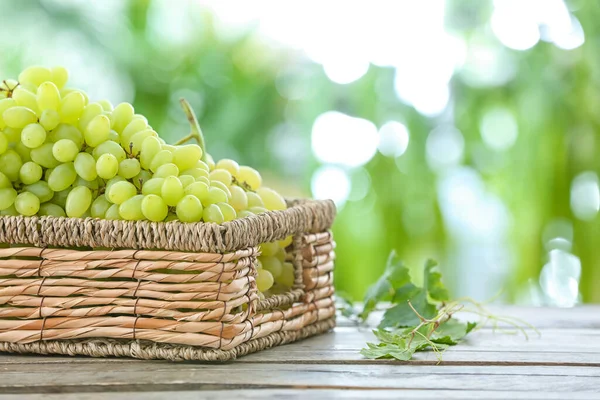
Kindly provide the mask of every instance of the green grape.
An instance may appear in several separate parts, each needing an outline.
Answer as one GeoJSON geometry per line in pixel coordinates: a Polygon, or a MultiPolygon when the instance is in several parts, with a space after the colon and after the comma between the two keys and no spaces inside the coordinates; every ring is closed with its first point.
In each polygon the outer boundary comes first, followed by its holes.
{"type": "Polygon", "coordinates": [[[132,105],[128,103],[124,102],[116,106],[112,112],[111,117],[111,128],[118,132],[123,132],[124,128],[130,123],[134,115],[134,109],[132,105]]]}
{"type": "MultiPolygon", "coordinates": [[[[97,103],[93,103],[86,105],[79,119],[79,123],[78,127],[81,131],[85,133],[87,126],[94,118],[98,116],[103,115],[104,111],[101,105],[97,103]]],[[[110,121],[108,124],[110,131],[110,121]]]]}
{"type": "Polygon", "coordinates": [[[30,66],[21,72],[18,77],[18,81],[23,84],[27,84],[28,83],[33,85],[38,86],[43,82],[51,80],[52,75],[50,69],[40,66],[30,66]]]}
{"type": "Polygon", "coordinates": [[[119,205],[114,204],[111,206],[106,210],[104,218],[108,220],[117,220],[121,219],[121,217],[119,211],[119,205]]]}
{"type": "Polygon", "coordinates": [[[127,148],[130,154],[134,155],[138,155],[140,153],[142,145],[145,139],[149,137],[157,137],[158,135],[153,129],[147,129],[136,133],[131,137],[130,142],[127,148]]]}
{"type": "Polygon", "coordinates": [[[167,205],[172,206],[176,206],[179,201],[184,195],[184,190],[180,180],[175,176],[170,176],[165,178],[161,190],[161,196],[167,205]]]}
{"type": "Polygon", "coordinates": [[[63,139],[67,139],[72,141],[76,144],[78,148],[82,147],[84,143],[83,135],[77,128],[70,124],[60,123],[49,135],[49,141],[54,142],[63,139]]]}
{"type": "Polygon", "coordinates": [[[264,203],[258,194],[257,194],[253,192],[247,192],[246,194],[248,201],[248,208],[255,207],[260,207],[264,208],[264,203]]]}
{"type": "Polygon", "coordinates": [[[200,177],[204,177],[208,178],[209,175],[208,172],[202,169],[198,168],[192,168],[182,171],[184,172],[180,172],[180,175],[186,175],[191,176],[196,180],[200,178],[200,177]]]}
{"type": "Polygon", "coordinates": [[[275,253],[275,257],[279,259],[281,263],[285,262],[286,258],[286,252],[282,249],[279,247],[279,243],[276,243],[278,247],[278,251],[275,253]]]}
{"type": "Polygon", "coordinates": [[[42,111],[47,110],[51,110],[58,111],[61,101],[59,90],[55,84],[49,81],[41,83],[38,87],[37,92],[37,104],[38,108],[42,111]]]}
{"type": "Polygon", "coordinates": [[[84,186],[77,186],[72,189],[69,194],[66,200],[66,204],[65,211],[68,217],[78,218],[83,217],[90,207],[92,200],[92,193],[88,187],[84,186]]]}
{"type": "Polygon", "coordinates": [[[261,256],[260,258],[264,269],[270,271],[273,276],[276,280],[279,277],[282,271],[282,263],[276,257],[272,256],[261,256]]]}
{"type": "Polygon", "coordinates": [[[218,171],[219,169],[228,171],[232,176],[236,176],[238,174],[240,166],[239,165],[236,161],[229,159],[222,159],[216,163],[215,167],[218,171]]]}
{"type": "Polygon", "coordinates": [[[176,214],[170,213],[164,221],[164,222],[177,221],[178,221],[176,214]]]}
{"type": "Polygon", "coordinates": [[[206,205],[206,200],[209,194],[209,187],[206,183],[202,182],[195,182],[185,187],[185,195],[192,195],[199,199],[202,203],[203,201],[206,205]]]}
{"type": "Polygon", "coordinates": [[[198,222],[202,219],[203,213],[203,208],[201,202],[195,196],[189,195],[185,195],[177,204],[176,209],[176,213],[179,220],[183,222],[198,222]]]}
{"type": "Polygon", "coordinates": [[[188,186],[193,183],[195,183],[195,179],[191,176],[187,175],[180,175],[179,178],[181,182],[184,189],[188,186]]]}
{"type": "Polygon", "coordinates": [[[22,161],[18,153],[11,149],[0,155],[0,172],[4,173],[12,182],[19,180],[19,175],[20,169],[22,165],[22,161]]]}
{"type": "Polygon", "coordinates": [[[26,216],[30,216],[34,215],[39,211],[40,205],[40,201],[33,193],[25,191],[19,194],[14,201],[15,208],[19,214],[26,216]]]}
{"type": "Polygon", "coordinates": [[[262,256],[275,256],[280,249],[279,244],[276,242],[269,242],[267,243],[263,243],[260,245],[261,253],[262,256]]]}
{"type": "Polygon", "coordinates": [[[95,148],[92,153],[97,160],[101,155],[106,154],[112,154],[117,159],[119,163],[127,158],[127,154],[123,149],[117,142],[111,141],[106,141],[102,143],[95,148]]]}
{"type": "Polygon", "coordinates": [[[94,218],[104,218],[108,209],[111,207],[111,203],[107,200],[106,200],[105,196],[98,196],[92,203],[90,207],[90,216],[94,218]]]}
{"type": "MultiPolygon", "coordinates": [[[[72,188],[68,188],[68,189],[58,192],[54,193],[54,195],[52,198],[52,203],[58,205],[62,208],[64,209],[66,205],[66,200],[72,188]]],[[[36,185],[42,182],[43,181],[41,181],[33,185],[36,185]]]]}
{"type": "Polygon", "coordinates": [[[150,194],[145,196],[141,203],[142,212],[145,218],[151,221],[156,222],[164,221],[168,214],[168,206],[160,196],[154,194],[150,194]]]}
{"type": "Polygon", "coordinates": [[[12,184],[8,177],[4,174],[5,173],[0,172],[0,188],[8,188],[12,187],[12,184]]]}
{"type": "Polygon", "coordinates": [[[226,203],[217,203],[216,205],[219,207],[223,215],[225,223],[226,222],[231,221],[235,219],[236,219],[237,215],[235,210],[234,209],[230,204],[226,203]]]}
{"type": "Polygon", "coordinates": [[[256,279],[257,287],[260,292],[265,292],[270,289],[273,285],[274,283],[274,279],[271,273],[265,269],[261,269],[257,271],[257,275],[256,279]]]}
{"type": "Polygon", "coordinates": [[[117,143],[120,143],[120,135],[115,131],[111,129],[109,133],[108,140],[113,141],[117,143]]]}
{"type": "MultiPolygon", "coordinates": [[[[114,108],[111,102],[107,100],[101,100],[97,102],[99,103],[105,112],[112,112],[114,108]]],[[[111,124],[112,126],[112,122],[111,120],[111,124]]]]}
{"type": "Polygon", "coordinates": [[[150,165],[150,169],[152,172],[156,172],[156,171],[160,166],[165,164],[170,163],[173,161],[173,157],[172,153],[167,150],[160,150],[154,157],[150,165]]]}
{"type": "Polygon", "coordinates": [[[49,176],[48,180],[48,184],[51,189],[56,192],[61,191],[66,189],[73,184],[77,177],[77,174],[74,167],[74,163],[70,162],[70,163],[61,164],[55,168],[53,170],[49,176]]]}
{"type": "Polygon", "coordinates": [[[33,123],[28,125],[23,128],[21,135],[21,142],[26,146],[31,149],[40,147],[45,142],[46,138],[46,131],[41,125],[37,123],[33,123]]]}
{"type": "MultiPolygon", "coordinates": [[[[174,153],[174,152],[177,148],[176,146],[167,144],[161,143],[163,151],[164,150],[166,150],[172,153],[174,153]]],[[[160,137],[159,140],[161,140],[160,137]]]]}
{"type": "Polygon", "coordinates": [[[237,214],[238,219],[242,218],[251,217],[249,216],[254,216],[255,214],[247,210],[241,210],[243,211],[239,211],[237,214]]]}
{"type": "Polygon", "coordinates": [[[124,178],[129,179],[133,178],[139,174],[141,170],[140,163],[137,159],[133,158],[122,160],[119,164],[118,174],[124,178]]]}
{"type": "Polygon", "coordinates": [[[161,149],[161,145],[157,137],[151,136],[145,138],[142,144],[140,152],[140,163],[142,167],[146,169],[150,169],[150,167],[152,160],[161,149]]]}
{"type": "Polygon", "coordinates": [[[0,100],[0,129],[6,128],[6,124],[3,117],[3,113],[8,109],[16,106],[16,103],[14,99],[10,98],[4,98],[0,100]]]}
{"type": "Polygon", "coordinates": [[[19,129],[7,127],[4,127],[2,131],[6,137],[9,143],[19,143],[20,141],[21,131],[23,130],[19,129]]]}
{"type": "Polygon", "coordinates": [[[201,176],[196,179],[197,182],[202,182],[206,184],[207,186],[211,186],[211,182],[207,177],[201,176]]]}
{"type": "Polygon", "coordinates": [[[111,186],[119,182],[122,182],[126,180],[118,175],[113,178],[107,181],[106,184],[105,189],[105,193],[106,199],[110,201],[110,200],[108,197],[108,193],[110,192],[111,188],[111,186]]]}
{"type": "Polygon", "coordinates": [[[202,149],[197,145],[184,145],[180,146],[177,146],[173,152],[173,161],[178,167],[181,171],[193,168],[202,156],[202,149]]]}
{"type": "Polygon", "coordinates": [[[220,189],[224,192],[226,193],[228,199],[230,199],[232,195],[230,191],[228,186],[226,186],[223,182],[215,180],[211,180],[210,182],[210,186],[213,187],[219,188],[220,189]]]}
{"type": "Polygon", "coordinates": [[[65,85],[68,80],[69,73],[68,73],[67,69],[63,67],[58,66],[56,67],[51,68],[50,73],[51,71],[51,76],[50,80],[60,89],[62,89],[65,85]]]}
{"type": "Polygon", "coordinates": [[[19,216],[19,213],[17,212],[15,207],[14,204],[13,205],[4,210],[0,210],[0,215],[5,216],[19,216]]]}
{"type": "Polygon", "coordinates": [[[113,178],[117,174],[119,165],[117,158],[113,155],[109,153],[101,154],[96,163],[96,171],[99,176],[104,179],[109,179],[113,178]]]}
{"type": "Polygon", "coordinates": [[[148,171],[144,170],[141,170],[140,173],[133,178],[133,182],[137,189],[141,191],[143,184],[152,178],[152,174],[148,171]]]}
{"type": "Polygon", "coordinates": [[[210,172],[210,168],[209,168],[208,164],[207,164],[201,160],[197,162],[194,168],[200,169],[205,171],[207,174],[206,176],[208,177],[208,173],[210,172]]]}
{"type": "Polygon", "coordinates": [[[31,91],[27,89],[21,85],[14,90],[12,96],[18,106],[22,106],[27,108],[31,110],[37,114],[41,114],[37,103],[36,95],[31,91]]]}
{"type": "Polygon", "coordinates": [[[203,199],[204,201],[203,205],[207,205],[219,203],[220,202],[227,203],[228,199],[227,195],[222,189],[215,187],[209,187],[209,192],[205,199],[203,199]]]}
{"type": "Polygon", "coordinates": [[[287,209],[286,203],[282,196],[273,190],[268,188],[262,187],[264,188],[258,188],[255,192],[259,195],[267,209],[272,211],[279,210],[283,210],[287,209]]]}
{"type": "Polygon", "coordinates": [[[243,189],[235,185],[229,186],[229,189],[231,194],[230,199],[230,203],[236,211],[244,210],[248,208],[248,197],[246,193],[243,189]]]}
{"type": "Polygon", "coordinates": [[[43,172],[41,167],[37,164],[30,161],[23,164],[20,169],[19,174],[20,179],[22,183],[27,185],[32,184],[38,181],[42,178],[43,172]]]}
{"type": "Polygon", "coordinates": [[[142,194],[147,195],[153,194],[159,196],[161,195],[163,183],[164,183],[164,178],[152,178],[145,182],[144,183],[142,187],[142,194]]]}
{"type": "Polygon", "coordinates": [[[79,176],[87,181],[92,181],[96,179],[98,175],[96,169],[96,161],[93,156],[88,153],[84,152],[79,152],[75,158],[74,163],[74,167],[77,174],[79,176]]]}
{"type": "Polygon", "coordinates": [[[5,210],[12,206],[17,196],[17,192],[14,188],[10,187],[11,188],[4,188],[0,189],[0,210],[5,210]]]}
{"type": "Polygon", "coordinates": [[[142,116],[134,116],[131,121],[123,130],[120,136],[120,143],[123,148],[129,148],[130,140],[135,133],[148,129],[148,124],[146,119],[142,116]]]}
{"type": "Polygon", "coordinates": [[[82,115],[84,111],[86,104],[86,99],[82,93],[78,91],[74,91],[69,93],[61,99],[61,103],[59,109],[59,116],[61,121],[65,123],[73,124],[77,122],[82,115]]]}
{"type": "Polygon", "coordinates": [[[204,208],[203,212],[203,216],[202,218],[204,222],[211,222],[215,223],[220,224],[224,222],[224,217],[220,208],[215,204],[211,204],[204,208]]]}
{"type": "Polygon", "coordinates": [[[240,166],[236,178],[238,181],[246,183],[252,190],[257,190],[261,186],[262,182],[262,178],[260,174],[254,169],[250,167],[246,166],[240,166]]]}
{"type": "Polygon", "coordinates": [[[37,122],[37,116],[35,112],[29,108],[20,106],[16,106],[7,109],[4,111],[2,116],[4,121],[7,126],[12,128],[21,129],[28,125],[37,122]]]}
{"type": "Polygon", "coordinates": [[[293,241],[293,236],[288,236],[283,240],[279,241],[279,243],[280,247],[284,249],[291,245],[293,241]]]}
{"type": "Polygon", "coordinates": [[[49,203],[44,203],[46,204],[41,204],[38,213],[38,215],[42,216],[65,217],[66,217],[66,214],[63,208],[55,204],[49,203]]]}
{"type": "Polygon", "coordinates": [[[46,201],[54,200],[55,192],[51,189],[46,181],[41,181],[41,180],[31,184],[23,187],[23,190],[33,193],[39,199],[41,203],[45,203],[46,201]]]}
{"type": "Polygon", "coordinates": [[[21,158],[22,162],[26,162],[31,161],[31,153],[32,149],[29,148],[19,141],[15,144],[13,148],[21,158]]]}
{"type": "Polygon", "coordinates": [[[131,183],[127,181],[121,181],[111,185],[110,190],[106,192],[107,197],[109,201],[115,204],[121,204],[127,200],[131,198],[137,194],[137,188],[131,183]]]}
{"type": "Polygon", "coordinates": [[[263,269],[262,263],[261,263],[260,259],[257,258],[256,260],[256,264],[255,266],[257,270],[263,269]]]}
{"type": "Polygon", "coordinates": [[[9,142],[7,137],[4,133],[0,132],[0,154],[5,153],[9,146],[9,142]]]}
{"type": "Polygon", "coordinates": [[[277,282],[287,287],[291,287],[294,285],[295,279],[294,268],[292,264],[288,262],[284,262],[282,265],[282,269],[281,273],[277,279],[277,282]]]}
{"type": "Polygon", "coordinates": [[[57,167],[60,163],[58,160],[56,160],[53,154],[53,143],[46,143],[41,146],[37,148],[31,150],[30,154],[32,161],[40,165],[44,168],[48,168],[49,169],[57,167]]]}
{"type": "Polygon", "coordinates": [[[215,164],[214,160],[210,154],[206,154],[206,163],[210,171],[215,169],[215,164]]]}
{"type": "Polygon", "coordinates": [[[52,150],[54,158],[63,163],[73,161],[79,153],[79,148],[76,143],[71,140],[67,139],[61,139],[53,144],[52,150]]]}
{"type": "Polygon", "coordinates": [[[110,133],[110,121],[108,117],[104,115],[97,115],[88,123],[85,129],[84,134],[85,143],[92,147],[95,147],[107,141],[110,133]]]}
{"type": "Polygon", "coordinates": [[[46,109],[42,113],[39,119],[39,122],[46,131],[50,131],[55,129],[59,125],[60,121],[60,116],[56,110],[46,109]]]}
{"type": "Polygon", "coordinates": [[[153,177],[160,178],[165,178],[171,176],[175,176],[176,178],[179,174],[179,170],[177,166],[175,164],[171,163],[166,163],[157,168],[155,173],[154,173],[153,177]]]}
{"type": "Polygon", "coordinates": [[[80,186],[84,186],[92,190],[93,191],[97,190],[99,188],[99,184],[98,180],[88,181],[78,176],[77,177],[73,184],[72,185],[73,187],[80,186]]]}
{"type": "Polygon", "coordinates": [[[142,202],[145,196],[141,195],[136,195],[119,205],[119,215],[124,219],[129,221],[136,220],[143,220],[144,216],[142,212],[142,202]]]}
{"type": "Polygon", "coordinates": [[[265,208],[256,206],[257,207],[251,207],[247,210],[249,211],[256,215],[268,212],[268,211],[270,211],[265,208]]]}
{"type": "Polygon", "coordinates": [[[232,182],[232,176],[230,172],[226,170],[218,169],[216,169],[209,173],[209,179],[212,181],[217,181],[222,182],[227,188],[227,186],[231,186],[232,182]]]}

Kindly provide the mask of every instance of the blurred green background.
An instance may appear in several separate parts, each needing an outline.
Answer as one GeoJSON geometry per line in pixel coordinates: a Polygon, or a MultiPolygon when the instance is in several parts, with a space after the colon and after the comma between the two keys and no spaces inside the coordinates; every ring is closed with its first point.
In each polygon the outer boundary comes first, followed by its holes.
{"type": "Polygon", "coordinates": [[[358,299],[382,271],[389,251],[394,248],[415,270],[428,258],[438,259],[453,294],[487,299],[502,290],[502,301],[565,306],[600,300],[600,251],[599,187],[600,61],[598,57],[600,2],[593,0],[478,0],[322,2],[151,0],[21,0],[0,2],[3,24],[0,36],[0,77],[15,77],[23,67],[34,64],[66,66],[71,72],[71,85],[86,89],[92,98],[132,102],[166,140],[173,141],[187,133],[186,121],[177,102],[185,96],[196,110],[214,158],[232,158],[261,170],[268,184],[288,195],[335,199],[340,210],[334,230],[338,246],[336,287],[358,299]]]}

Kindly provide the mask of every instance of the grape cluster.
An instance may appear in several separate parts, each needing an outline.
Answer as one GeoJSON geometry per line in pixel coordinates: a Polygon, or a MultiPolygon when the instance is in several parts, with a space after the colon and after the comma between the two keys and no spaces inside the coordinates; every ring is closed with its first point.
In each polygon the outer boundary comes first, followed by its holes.
{"type": "MultiPolygon", "coordinates": [[[[200,145],[180,143],[170,146],[152,129],[144,115],[136,114],[131,104],[122,103],[114,107],[108,100],[90,102],[85,91],[67,87],[68,71],[61,67],[47,68],[36,66],[25,69],[16,80],[4,80],[0,85],[0,215],[46,216],[84,218],[88,217],[115,220],[135,220],[221,223],[269,211],[286,209],[286,202],[277,192],[262,185],[261,175],[254,169],[229,159],[215,162],[205,150],[202,136],[194,116],[186,101],[181,101],[192,126],[192,133],[188,138],[196,138],[200,145]]],[[[294,280],[292,265],[285,261],[284,249],[292,239],[262,245],[257,281],[260,292],[268,291],[274,284],[290,287],[294,280]]]]}

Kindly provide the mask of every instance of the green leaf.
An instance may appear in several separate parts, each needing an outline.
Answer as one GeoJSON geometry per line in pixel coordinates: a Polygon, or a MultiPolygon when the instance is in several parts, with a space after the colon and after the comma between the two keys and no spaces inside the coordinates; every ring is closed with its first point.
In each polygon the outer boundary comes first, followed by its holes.
{"type": "Polygon", "coordinates": [[[441,273],[436,270],[438,263],[432,260],[428,260],[425,265],[424,272],[424,287],[427,291],[429,295],[433,300],[440,301],[449,301],[449,293],[447,289],[441,280],[441,273]]]}
{"type": "Polygon", "coordinates": [[[360,351],[360,354],[369,359],[391,359],[391,358],[402,361],[409,361],[412,357],[414,353],[414,350],[408,347],[397,344],[380,343],[379,345],[375,345],[372,343],[367,343],[369,348],[365,348],[360,351]]]}
{"type": "Polygon", "coordinates": [[[421,322],[417,315],[409,305],[408,303],[409,299],[413,307],[419,314],[425,318],[433,318],[437,313],[436,307],[428,302],[426,290],[418,289],[419,290],[406,293],[411,297],[399,298],[396,300],[402,301],[385,311],[383,318],[378,327],[381,328],[397,328],[415,326],[421,322]]]}
{"type": "Polygon", "coordinates": [[[450,345],[455,345],[475,327],[477,323],[470,323],[470,322],[466,324],[453,319],[451,319],[438,327],[431,336],[430,340],[435,343],[450,345]]]}

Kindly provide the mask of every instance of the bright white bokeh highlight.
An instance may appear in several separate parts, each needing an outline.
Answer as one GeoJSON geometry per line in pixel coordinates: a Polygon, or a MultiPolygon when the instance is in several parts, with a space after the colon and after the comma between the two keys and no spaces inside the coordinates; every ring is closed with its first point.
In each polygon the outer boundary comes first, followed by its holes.
{"type": "Polygon", "coordinates": [[[462,159],[464,151],[464,139],[460,131],[452,126],[440,126],[432,131],[427,138],[426,145],[426,157],[428,164],[433,171],[441,171],[453,166],[458,165],[462,159]]]}
{"type": "Polygon", "coordinates": [[[569,252],[558,249],[554,249],[549,252],[549,262],[545,264],[541,272],[539,280],[542,290],[546,296],[548,301],[552,305],[562,307],[572,307],[578,302],[579,294],[579,282],[581,274],[581,262],[579,258],[569,252]]]}
{"type": "Polygon", "coordinates": [[[574,178],[571,186],[570,203],[573,214],[579,219],[584,220],[590,220],[596,217],[597,214],[600,209],[600,195],[599,180],[597,174],[591,171],[588,171],[581,173],[574,178]]]}
{"type": "Polygon", "coordinates": [[[489,148],[501,151],[506,150],[513,146],[518,136],[518,128],[517,123],[512,113],[508,110],[504,108],[496,108],[485,113],[480,124],[480,131],[483,141],[489,148]]]}
{"type": "Polygon", "coordinates": [[[379,152],[388,157],[399,157],[406,152],[409,142],[409,132],[405,125],[396,121],[388,121],[379,130],[379,141],[378,148],[379,152]]]}
{"type": "Polygon", "coordinates": [[[351,183],[347,173],[344,169],[334,166],[323,166],[313,173],[311,184],[311,190],[314,198],[319,199],[330,199],[334,201],[338,207],[343,205],[347,200],[351,190],[351,183]]]}

